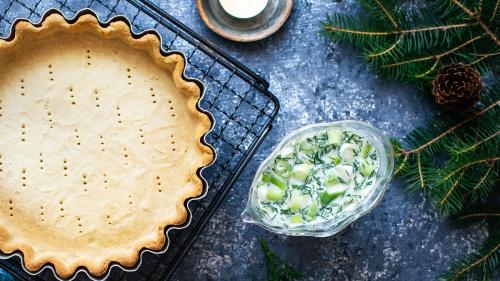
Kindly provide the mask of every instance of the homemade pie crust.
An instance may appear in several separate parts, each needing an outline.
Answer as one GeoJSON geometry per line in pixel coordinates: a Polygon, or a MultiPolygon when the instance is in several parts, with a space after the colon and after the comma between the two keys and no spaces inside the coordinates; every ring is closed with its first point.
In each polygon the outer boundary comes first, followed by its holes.
{"type": "Polygon", "coordinates": [[[185,63],[182,56],[175,54],[165,56],[160,53],[160,39],[154,34],[132,36],[129,25],[123,21],[113,21],[103,26],[93,14],[83,14],[69,23],[61,14],[55,13],[47,16],[41,24],[35,25],[27,21],[19,21],[13,29],[14,37],[10,40],[0,40],[0,249],[3,254],[21,253],[27,270],[34,272],[51,263],[60,278],[70,278],[79,268],[85,268],[96,277],[105,275],[112,262],[129,268],[137,265],[142,249],[162,250],[166,241],[164,230],[166,226],[184,224],[189,217],[184,202],[203,193],[203,184],[197,173],[198,169],[211,163],[214,157],[212,150],[200,141],[212,126],[208,116],[196,109],[201,91],[197,84],[182,79],[185,63]]]}

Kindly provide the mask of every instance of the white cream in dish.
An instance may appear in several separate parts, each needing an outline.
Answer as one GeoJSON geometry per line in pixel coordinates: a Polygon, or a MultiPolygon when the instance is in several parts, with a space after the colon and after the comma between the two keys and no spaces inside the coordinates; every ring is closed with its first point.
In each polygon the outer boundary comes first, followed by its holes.
{"type": "Polygon", "coordinates": [[[232,16],[236,18],[244,19],[248,19],[256,16],[262,12],[268,4],[268,0],[219,0],[220,5],[221,5],[225,12],[232,16]]]}
{"type": "Polygon", "coordinates": [[[380,157],[369,139],[361,136],[352,131],[339,128],[318,131],[292,141],[282,147],[275,157],[263,171],[257,184],[257,210],[270,225],[287,228],[297,226],[321,223],[332,219],[346,210],[354,208],[364,201],[375,185],[375,177],[380,165],[380,157]]]}

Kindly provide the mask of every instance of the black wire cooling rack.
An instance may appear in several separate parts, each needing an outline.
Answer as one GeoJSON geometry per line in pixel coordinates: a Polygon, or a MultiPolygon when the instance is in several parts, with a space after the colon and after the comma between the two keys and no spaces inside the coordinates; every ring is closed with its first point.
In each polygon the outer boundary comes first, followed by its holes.
{"type": "MultiPolygon", "coordinates": [[[[0,5],[0,37],[4,38],[9,35],[12,23],[19,18],[26,18],[34,22],[39,22],[46,10],[53,8],[61,10],[70,19],[82,8],[90,8],[98,15],[101,21],[107,21],[114,16],[123,15],[130,21],[133,31],[137,33],[154,28],[162,37],[164,51],[181,51],[187,58],[186,76],[200,79],[205,84],[205,95],[200,104],[203,109],[207,110],[213,115],[216,122],[213,130],[207,137],[207,142],[213,146],[217,153],[217,161],[202,173],[208,183],[208,191],[205,199],[191,202],[192,220],[190,226],[181,230],[174,230],[169,233],[170,244],[166,253],[159,255],[145,252],[142,257],[142,263],[137,271],[128,272],[116,267],[112,269],[108,280],[123,280],[144,281],[168,280],[176,269],[207,222],[217,209],[234,182],[271,128],[271,124],[279,110],[278,100],[267,90],[268,82],[203,38],[148,0],[1,0],[0,5]]],[[[0,267],[13,275],[19,280],[33,281],[46,280],[56,280],[52,272],[47,269],[35,276],[27,274],[20,265],[21,261],[17,256],[0,262],[0,267]]],[[[78,274],[75,280],[89,280],[84,274],[78,274]]]]}

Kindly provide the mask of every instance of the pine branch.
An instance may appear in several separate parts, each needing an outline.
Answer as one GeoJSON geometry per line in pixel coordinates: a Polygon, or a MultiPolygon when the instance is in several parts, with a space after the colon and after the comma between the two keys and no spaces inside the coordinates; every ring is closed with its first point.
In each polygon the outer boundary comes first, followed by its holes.
{"type": "Polygon", "coordinates": [[[391,23],[392,24],[394,28],[399,29],[399,26],[395,19],[389,12],[387,8],[382,4],[380,0],[373,0],[378,6],[391,23]]]}
{"type": "Polygon", "coordinates": [[[500,52],[496,52],[489,54],[485,54],[479,55],[479,58],[473,61],[468,64],[470,66],[472,66],[484,60],[485,59],[486,59],[493,56],[499,56],[500,54],[500,52]]]}
{"type": "Polygon", "coordinates": [[[443,31],[451,29],[461,28],[468,27],[473,25],[473,23],[469,23],[446,25],[427,27],[408,29],[397,30],[385,31],[377,31],[379,32],[374,31],[356,30],[339,27],[335,26],[329,22],[324,25],[324,29],[330,32],[341,32],[355,34],[374,36],[386,36],[407,34],[423,32],[434,31],[443,31]]]}
{"type": "Polygon", "coordinates": [[[497,37],[483,21],[479,20],[478,21],[481,27],[485,30],[486,34],[488,34],[494,42],[495,44],[500,46],[500,41],[497,37]]]}
{"type": "Polygon", "coordinates": [[[483,34],[470,39],[467,41],[451,49],[441,53],[417,58],[414,59],[401,61],[386,65],[383,65],[382,68],[389,68],[398,66],[411,63],[429,60],[435,59],[437,61],[441,60],[441,58],[455,52],[476,41],[480,39],[485,35],[483,34]]]}
{"type": "Polygon", "coordinates": [[[456,5],[471,17],[471,18],[475,17],[475,13],[473,12],[463,5],[460,1],[456,0],[451,0],[453,4],[454,3],[456,5]]]}
{"type": "Polygon", "coordinates": [[[488,228],[488,237],[483,243],[477,251],[464,257],[459,261],[453,263],[450,269],[444,274],[440,280],[446,281],[475,280],[491,280],[494,271],[500,267],[500,210],[497,202],[491,202],[491,206],[480,206],[474,211],[463,214],[457,217],[458,222],[463,222],[479,224],[484,227],[488,228]]]}
{"type": "Polygon", "coordinates": [[[496,0],[495,2],[495,6],[493,10],[492,14],[489,20],[490,24],[492,22],[497,12],[500,5],[500,0],[496,0]]]}
{"type": "Polygon", "coordinates": [[[398,29],[397,18],[398,11],[397,8],[397,0],[358,0],[361,6],[366,14],[371,20],[372,25],[374,25],[384,29],[388,29],[392,30],[394,29],[398,29]]]}
{"type": "Polygon", "coordinates": [[[460,261],[454,263],[451,269],[440,279],[443,280],[450,281],[473,280],[491,280],[493,271],[500,265],[500,234],[489,237],[486,241],[485,241],[478,251],[468,255],[460,261]]]}
{"type": "Polygon", "coordinates": [[[480,218],[482,219],[490,217],[500,217],[500,212],[496,213],[477,213],[465,215],[458,218],[459,219],[464,220],[462,219],[480,218]]]}
{"type": "MultiPolygon", "coordinates": [[[[492,39],[495,43],[495,44],[500,45],[500,41],[499,41],[494,33],[489,29],[488,25],[483,22],[476,13],[472,11],[466,7],[458,0],[451,0],[451,2],[465,12],[468,16],[472,18],[476,17],[478,22],[480,25],[484,30],[492,39]]],[[[482,1],[478,2],[482,4],[482,1]]]]}
{"type": "Polygon", "coordinates": [[[465,170],[471,167],[472,166],[482,164],[487,164],[490,166],[494,165],[495,162],[500,160],[500,157],[491,157],[493,158],[489,158],[477,160],[469,163],[464,164],[461,166],[457,168],[456,168],[450,173],[445,176],[444,175],[443,181],[445,181],[449,179],[456,174],[465,170]]]}
{"type": "Polygon", "coordinates": [[[272,252],[265,241],[259,238],[259,243],[264,255],[266,266],[266,274],[265,281],[290,281],[302,279],[304,276],[304,274],[286,263],[272,252]]]}
{"type": "Polygon", "coordinates": [[[423,190],[425,186],[425,183],[423,173],[422,162],[420,157],[420,153],[416,153],[418,170],[419,180],[420,185],[423,190]]]}
{"type": "Polygon", "coordinates": [[[401,162],[397,167],[394,173],[394,175],[399,175],[402,171],[406,169],[406,165],[409,157],[409,154],[405,154],[401,162]]]}
{"type": "Polygon", "coordinates": [[[431,121],[428,126],[413,131],[404,141],[410,149],[405,149],[401,144],[393,140],[393,145],[396,155],[396,174],[403,178],[409,190],[422,190],[429,196],[436,207],[446,216],[457,214],[466,207],[491,193],[500,173],[500,140],[498,120],[500,120],[500,111],[498,107],[500,103],[500,83],[492,86],[484,91],[485,102],[488,102],[483,109],[460,121],[456,122],[431,121]]]}
{"type": "Polygon", "coordinates": [[[479,226],[488,228],[489,234],[496,235],[497,232],[500,232],[500,205],[493,200],[489,200],[489,202],[485,204],[476,204],[473,209],[467,212],[464,212],[454,217],[458,223],[463,224],[463,223],[480,225],[479,226]]]}
{"type": "MultiPolygon", "coordinates": [[[[489,167],[480,179],[474,186],[466,195],[467,196],[471,194],[472,193],[473,195],[478,193],[478,192],[483,186],[490,185],[492,186],[493,184],[493,180],[495,179],[491,179],[491,175],[494,167],[494,165],[489,165],[489,167]],[[488,185],[487,181],[491,182],[488,185]]],[[[480,197],[478,196],[474,196],[473,199],[475,201],[480,197]]]]}
{"type": "MultiPolygon", "coordinates": [[[[432,0],[422,8],[404,11],[392,0],[358,0],[363,10],[363,17],[334,14],[323,25],[323,31],[334,42],[351,44],[359,49],[365,62],[382,77],[416,84],[420,89],[428,92],[439,70],[445,65],[460,63],[473,67],[483,75],[493,74],[500,64],[500,0],[432,0]]],[[[395,153],[396,167],[394,173],[404,180],[408,190],[419,190],[429,198],[434,206],[445,216],[454,216],[466,210],[476,210],[497,192],[500,173],[500,108],[500,81],[482,92],[482,104],[468,117],[448,116],[430,121],[425,127],[414,130],[401,142],[391,140],[395,153]]],[[[499,267],[500,220],[497,212],[478,212],[464,216],[461,220],[480,219],[488,228],[490,235],[479,250],[454,264],[442,280],[490,280],[494,270],[499,267]]]]}
{"type": "Polygon", "coordinates": [[[474,151],[480,147],[490,142],[496,141],[497,143],[500,139],[499,138],[500,134],[500,130],[497,130],[489,134],[484,134],[480,131],[476,131],[476,135],[481,135],[481,138],[477,140],[475,138],[470,142],[459,140],[459,142],[450,146],[449,151],[450,155],[452,155],[455,159],[463,155],[463,154],[470,153],[474,151]]]}
{"type": "Polygon", "coordinates": [[[423,150],[437,142],[443,138],[454,132],[454,131],[458,129],[484,114],[493,109],[497,106],[500,105],[500,100],[499,100],[477,113],[474,114],[463,121],[451,127],[442,133],[437,136],[433,138],[429,141],[423,144],[418,147],[411,150],[403,150],[399,153],[401,154],[410,154],[418,152],[423,150]]]}
{"type": "Polygon", "coordinates": [[[454,181],[451,187],[446,193],[446,194],[443,199],[438,203],[442,205],[443,205],[448,202],[448,200],[455,190],[458,185],[459,185],[460,181],[463,177],[467,169],[468,168],[464,168],[457,179],[454,181]]]}
{"type": "Polygon", "coordinates": [[[414,83],[422,89],[428,88],[439,69],[444,65],[452,63],[463,63],[475,68],[482,73],[490,73],[500,61],[499,21],[498,10],[499,0],[482,0],[474,1],[452,0],[433,0],[425,8],[404,11],[392,0],[358,0],[364,11],[363,17],[356,17],[340,14],[333,14],[323,25],[323,32],[335,42],[350,43],[360,49],[364,59],[377,73],[383,77],[414,83]],[[483,53],[477,56],[473,53],[483,53]]]}

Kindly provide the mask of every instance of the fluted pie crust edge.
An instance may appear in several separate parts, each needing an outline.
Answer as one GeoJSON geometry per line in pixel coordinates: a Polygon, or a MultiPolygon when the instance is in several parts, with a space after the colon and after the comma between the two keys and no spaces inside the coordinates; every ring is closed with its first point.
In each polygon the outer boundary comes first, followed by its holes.
{"type": "Polygon", "coordinates": [[[135,248],[127,254],[103,253],[105,257],[102,262],[96,263],[92,260],[83,261],[78,264],[68,264],[54,257],[38,255],[28,241],[21,242],[15,241],[9,231],[9,225],[0,225],[0,251],[7,255],[18,253],[22,254],[25,268],[34,273],[50,263],[60,278],[71,278],[79,269],[84,268],[93,276],[102,277],[107,273],[111,264],[117,264],[131,269],[139,263],[141,253],[145,249],[159,251],[163,249],[166,243],[165,228],[169,226],[180,225],[188,221],[188,211],[184,204],[187,199],[198,197],[203,193],[203,181],[197,174],[199,169],[210,164],[214,159],[214,152],[210,147],[202,143],[203,136],[212,128],[212,123],[208,115],[197,109],[197,104],[201,96],[201,89],[195,82],[186,81],[183,77],[185,66],[185,60],[181,55],[173,54],[165,56],[160,52],[161,42],[157,35],[147,34],[138,37],[131,34],[130,26],[124,21],[112,21],[107,24],[102,25],[95,15],[87,13],[81,15],[70,22],[59,13],[53,13],[46,16],[41,23],[35,25],[27,21],[18,21],[13,28],[13,37],[8,40],[0,40],[0,53],[11,54],[15,55],[17,51],[17,45],[19,41],[26,40],[25,36],[35,33],[42,33],[49,32],[56,27],[74,35],[80,32],[89,32],[89,26],[93,31],[91,32],[104,40],[112,38],[119,40],[131,48],[147,52],[154,63],[166,70],[171,70],[173,82],[176,88],[185,95],[187,108],[198,124],[198,130],[193,136],[197,141],[197,148],[199,152],[199,166],[191,170],[189,180],[193,188],[186,190],[176,201],[177,216],[161,222],[156,227],[155,239],[135,241],[135,248]]]}

